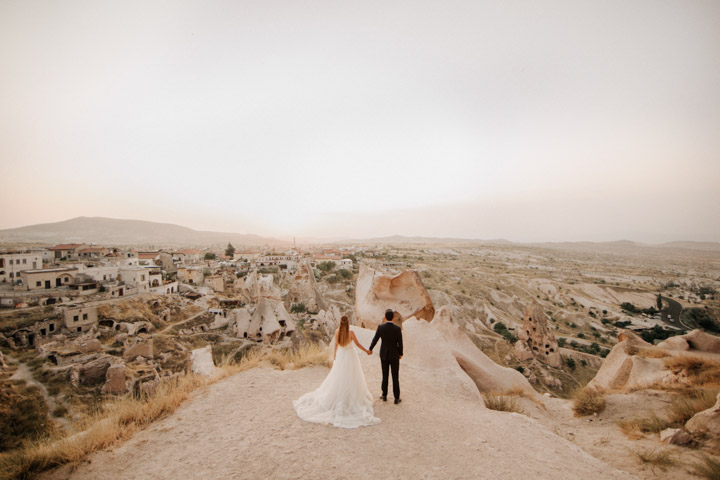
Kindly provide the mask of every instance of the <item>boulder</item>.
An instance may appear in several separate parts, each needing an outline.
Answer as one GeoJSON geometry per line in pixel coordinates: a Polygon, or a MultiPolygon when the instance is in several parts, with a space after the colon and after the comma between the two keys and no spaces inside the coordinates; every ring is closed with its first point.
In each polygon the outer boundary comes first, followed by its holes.
{"type": "Polygon", "coordinates": [[[152,338],[147,340],[138,340],[131,346],[126,349],[123,355],[124,359],[128,361],[132,360],[139,356],[146,358],[153,358],[153,342],[152,338]]]}
{"type": "Polygon", "coordinates": [[[190,368],[193,373],[200,375],[212,375],[216,373],[216,368],[213,361],[212,354],[212,349],[211,345],[207,345],[206,347],[199,349],[192,350],[190,354],[190,368]]]}
{"type": "Polygon", "coordinates": [[[691,349],[711,353],[720,353],[720,337],[709,334],[701,330],[694,330],[683,336],[689,345],[691,349]]]}
{"type": "Polygon", "coordinates": [[[657,347],[661,349],[668,350],[686,351],[690,349],[690,346],[683,336],[673,336],[659,343],[657,347]]]}
{"type": "Polygon", "coordinates": [[[665,383],[672,377],[672,373],[666,370],[662,359],[641,357],[634,355],[642,348],[648,348],[653,347],[632,331],[622,330],[618,335],[619,343],[616,344],[603,362],[595,377],[588,383],[588,387],[599,389],[628,389],[649,386],[656,383],[665,383]]]}
{"type": "Polygon", "coordinates": [[[356,285],[355,312],[355,324],[364,328],[373,329],[383,321],[385,310],[392,309],[399,312],[403,320],[412,317],[430,322],[434,317],[435,309],[418,273],[414,271],[405,271],[395,275],[387,275],[373,269],[362,263],[356,285]]]}
{"type": "Polygon", "coordinates": [[[525,308],[522,328],[518,331],[517,336],[519,340],[515,345],[517,355],[520,359],[525,360],[533,357],[542,362],[554,367],[561,367],[561,360],[558,344],[549,326],[542,308],[535,300],[525,308]]]}
{"type": "Polygon", "coordinates": [[[4,357],[2,352],[0,352],[0,368],[7,368],[7,366],[4,360],[4,357]]]}
{"type": "Polygon", "coordinates": [[[108,368],[105,376],[106,380],[102,388],[102,393],[107,394],[122,394],[128,392],[127,379],[127,372],[124,364],[113,364],[108,368]]]}
{"type": "Polygon", "coordinates": [[[669,428],[660,432],[660,438],[661,442],[668,444],[677,445],[685,445],[691,442],[692,438],[688,433],[681,429],[677,428],[669,428]]]}
{"type": "Polygon", "coordinates": [[[717,439],[720,438],[720,394],[719,392],[715,405],[708,409],[695,414],[686,424],[686,428],[689,432],[696,433],[706,433],[712,435],[717,439]]]}

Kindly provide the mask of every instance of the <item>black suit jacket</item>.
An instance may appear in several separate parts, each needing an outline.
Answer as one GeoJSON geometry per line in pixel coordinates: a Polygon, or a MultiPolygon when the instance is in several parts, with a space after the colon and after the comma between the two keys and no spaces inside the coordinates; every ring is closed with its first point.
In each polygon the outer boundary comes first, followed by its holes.
{"type": "Polygon", "coordinates": [[[399,360],[399,357],[403,355],[403,350],[402,329],[398,326],[390,322],[386,322],[378,326],[374,337],[369,348],[372,351],[379,339],[382,339],[380,350],[380,356],[381,360],[392,362],[399,360]]]}

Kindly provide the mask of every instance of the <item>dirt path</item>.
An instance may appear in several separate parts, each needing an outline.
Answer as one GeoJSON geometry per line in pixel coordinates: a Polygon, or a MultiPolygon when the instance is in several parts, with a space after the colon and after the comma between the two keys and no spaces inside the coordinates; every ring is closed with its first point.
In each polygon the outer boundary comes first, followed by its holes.
{"type": "MultiPolygon", "coordinates": [[[[166,419],[154,424],[114,450],[97,453],[72,472],[69,466],[41,477],[47,479],[167,479],[244,478],[373,479],[381,478],[434,479],[515,479],[519,478],[584,480],[634,478],[598,460],[534,420],[520,414],[495,412],[485,408],[472,382],[459,370],[427,369],[434,352],[428,352],[422,359],[418,350],[409,345],[401,367],[402,404],[375,402],[375,413],[382,421],[380,425],[349,430],[308,423],[298,419],[291,401],[318,387],[328,372],[327,368],[315,367],[294,371],[256,369],[233,376],[208,387],[166,419]]],[[[360,356],[371,391],[379,393],[380,373],[378,356],[360,356]]],[[[360,338],[362,344],[369,344],[369,338],[360,338]]]]}
{"type": "Polygon", "coordinates": [[[52,412],[54,412],[58,405],[56,400],[48,392],[44,384],[36,380],[27,364],[14,359],[7,355],[5,360],[16,361],[18,366],[14,374],[9,378],[12,380],[22,380],[39,388],[48,407],[51,417],[60,424],[65,427],[69,426],[68,420],[62,417],[55,417],[52,412]]]}

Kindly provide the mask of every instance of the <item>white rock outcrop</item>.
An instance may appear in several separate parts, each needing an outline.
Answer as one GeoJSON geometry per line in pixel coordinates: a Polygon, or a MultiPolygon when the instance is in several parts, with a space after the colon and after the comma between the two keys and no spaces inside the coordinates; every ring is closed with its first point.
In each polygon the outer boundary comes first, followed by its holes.
{"type": "Polygon", "coordinates": [[[211,345],[207,345],[206,347],[199,349],[192,350],[190,354],[190,368],[193,373],[200,375],[214,375],[217,370],[214,364],[212,356],[212,349],[211,345]]]}
{"type": "Polygon", "coordinates": [[[653,347],[636,334],[628,330],[622,330],[618,335],[619,343],[616,344],[608,355],[594,378],[588,383],[588,387],[606,389],[625,389],[646,387],[659,382],[664,383],[672,378],[672,373],[666,370],[662,358],[647,358],[634,355],[641,348],[648,348],[653,347]]]}
{"type": "Polygon", "coordinates": [[[477,347],[463,330],[452,319],[449,307],[443,306],[437,311],[431,324],[432,328],[439,332],[445,341],[446,347],[452,354],[460,367],[474,382],[480,392],[499,392],[518,389],[532,396],[538,395],[523,374],[514,369],[500,366],[488,357],[477,347]]]}
{"type": "Polygon", "coordinates": [[[720,438],[720,394],[718,394],[715,405],[708,409],[695,414],[686,424],[687,430],[693,433],[704,433],[712,435],[716,440],[720,438]]]}
{"type": "Polygon", "coordinates": [[[399,312],[403,319],[412,317],[431,322],[435,313],[435,308],[417,272],[413,271],[405,271],[393,276],[384,274],[366,265],[361,264],[356,286],[355,309],[355,318],[354,323],[365,328],[373,329],[383,321],[385,310],[392,309],[399,312]]]}

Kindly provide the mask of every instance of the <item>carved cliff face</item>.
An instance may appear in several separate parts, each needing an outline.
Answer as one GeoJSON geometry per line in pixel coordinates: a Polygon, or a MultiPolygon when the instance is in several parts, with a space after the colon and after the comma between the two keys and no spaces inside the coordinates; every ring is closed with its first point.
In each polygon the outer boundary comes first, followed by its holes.
{"type": "Polygon", "coordinates": [[[558,344],[548,324],[547,320],[541,306],[534,302],[527,306],[524,313],[523,325],[517,336],[519,340],[516,349],[521,359],[535,358],[540,361],[549,365],[557,367],[561,366],[561,361],[558,344]]]}
{"type": "Polygon", "coordinates": [[[394,276],[384,274],[362,264],[361,266],[356,288],[355,313],[355,324],[370,328],[374,328],[381,323],[384,317],[384,312],[389,308],[399,312],[402,320],[412,317],[432,321],[436,310],[417,272],[413,271],[406,271],[394,276]]]}

